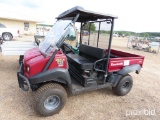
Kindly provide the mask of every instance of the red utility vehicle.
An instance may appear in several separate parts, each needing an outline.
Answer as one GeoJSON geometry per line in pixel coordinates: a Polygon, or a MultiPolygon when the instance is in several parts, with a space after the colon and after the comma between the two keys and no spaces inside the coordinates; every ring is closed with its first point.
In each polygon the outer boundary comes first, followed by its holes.
{"type": "Polygon", "coordinates": [[[129,53],[119,51],[111,49],[112,36],[114,23],[114,19],[118,17],[109,14],[105,14],[97,13],[83,9],[82,7],[75,7],[64,12],[57,17],[57,21],[49,33],[46,37],[43,43],[41,43],[39,47],[27,51],[24,55],[20,57],[20,68],[17,74],[18,76],[19,87],[25,91],[27,91],[30,89],[36,93],[35,100],[35,106],[38,113],[44,116],[49,116],[59,112],[65,104],[67,99],[67,94],[66,89],[68,88],[69,92],[74,95],[80,93],[93,90],[105,88],[111,86],[115,94],[121,96],[125,95],[131,90],[133,83],[132,77],[128,74],[131,72],[136,72],[138,75],[143,64],[144,58],[145,57],[129,53]],[[83,29],[83,25],[88,24],[89,34],[88,36],[83,36],[80,34],[80,40],[78,44],[76,49],[70,45],[64,40],[74,41],[76,38],[76,32],[74,26],[75,22],[79,22],[81,25],[81,29],[80,33],[82,33],[83,29]],[[107,28],[110,33],[103,35],[106,36],[106,42],[108,37],[108,43],[105,47],[105,49],[100,48],[99,42],[102,45],[106,44],[99,41],[101,35],[101,31],[100,27],[102,24],[104,28],[104,24],[111,26],[107,28]],[[98,23],[97,42],[96,47],[92,44],[94,40],[90,40],[92,36],[90,29],[91,23],[98,23]],[[88,37],[87,41],[87,45],[83,43],[82,39],[84,39],[84,37],[88,37]]]}

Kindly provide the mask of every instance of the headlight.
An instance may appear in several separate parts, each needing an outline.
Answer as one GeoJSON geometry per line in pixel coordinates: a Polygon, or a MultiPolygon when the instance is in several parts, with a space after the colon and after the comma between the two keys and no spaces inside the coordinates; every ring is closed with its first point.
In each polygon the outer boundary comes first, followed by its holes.
{"type": "Polygon", "coordinates": [[[30,68],[28,66],[26,70],[29,74],[29,72],[30,68]]]}

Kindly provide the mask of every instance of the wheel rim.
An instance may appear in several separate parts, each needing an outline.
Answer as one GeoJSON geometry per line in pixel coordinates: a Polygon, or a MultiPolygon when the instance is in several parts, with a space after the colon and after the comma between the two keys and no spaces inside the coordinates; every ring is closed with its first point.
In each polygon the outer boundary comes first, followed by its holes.
{"type": "Polygon", "coordinates": [[[48,110],[53,110],[57,108],[59,106],[60,102],[60,98],[56,95],[51,95],[53,96],[50,96],[46,99],[44,103],[44,107],[48,110]]]}
{"type": "Polygon", "coordinates": [[[122,89],[124,90],[128,90],[129,86],[130,88],[130,83],[131,82],[127,81],[122,85],[122,89]]]}
{"type": "Polygon", "coordinates": [[[4,37],[5,40],[10,40],[10,35],[5,34],[4,37]]]}

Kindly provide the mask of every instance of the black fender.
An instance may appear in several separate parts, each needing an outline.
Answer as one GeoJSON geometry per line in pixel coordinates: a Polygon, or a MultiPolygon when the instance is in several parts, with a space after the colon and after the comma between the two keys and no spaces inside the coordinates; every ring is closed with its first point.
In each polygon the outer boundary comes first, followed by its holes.
{"type": "Polygon", "coordinates": [[[119,81],[122,77],[122,76],[126,75],[131,72],[134,72],[135,71],[138,75],[141,69],[141,66],[139,64],[135,64],[133,65],[124,67],[119,71],[118,71],[116,75],[112,75],[109,80],[109,82],[113,83],[113,87],[115,87],[119,81]]]}
{"type": "Polygon", "coordinates": [[[29,81],[31,85],[42,83],[44,83],[50,81],[55,81],[60,83],[67,84],[70,89],[71,87],[71,80],[70,75],[68,71],[68,69],[58,68],[54,68],[56,69],[48,70],[46,71],[38,74],[34,76],[29,78],[29,81]]]}
{"type": "Polygon", "coordinates": [[[134,72],[135,71],[138,75],[141,69],[141,66],[139,64],[135,64],[133,65],[132,65],[124,67],[119,71],[118,72],[119,75],[125,75],[131,72],[134,72]]]}

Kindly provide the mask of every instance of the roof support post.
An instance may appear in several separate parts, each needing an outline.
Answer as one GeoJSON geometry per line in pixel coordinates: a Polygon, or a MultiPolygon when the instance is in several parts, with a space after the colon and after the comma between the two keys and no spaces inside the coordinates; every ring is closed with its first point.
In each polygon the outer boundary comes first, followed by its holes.
{"type": "Polygon", "coordinates": [[[90,38],[90,33],[91,23],[89,21],[89,35],[88,40],[88,44],[89,46],[90,38]]]}
{"type": "Polygon", "coordinates": [[[81,22],[80,35],[80,44],[82,44],[82,22],[81,22]]]}
{"type": "Polygon", "coordinates": [[[114,23],[114,18],[112,18],[112,20],[111,25],[112,23],[111,27],[110,36],[108,48],[108,51],[107,56],[108,54],[107,59],[106,71],[106,75],[108,73],[108,69],[110,56],[111,46],[113,33],[114,23]]]}
{"type": "Polygon", "coordinates": [[[99,22],[99,27],[97,39],[97,46],[98,48],[99,38],[100,30],[101,22],[99,22]]]}

